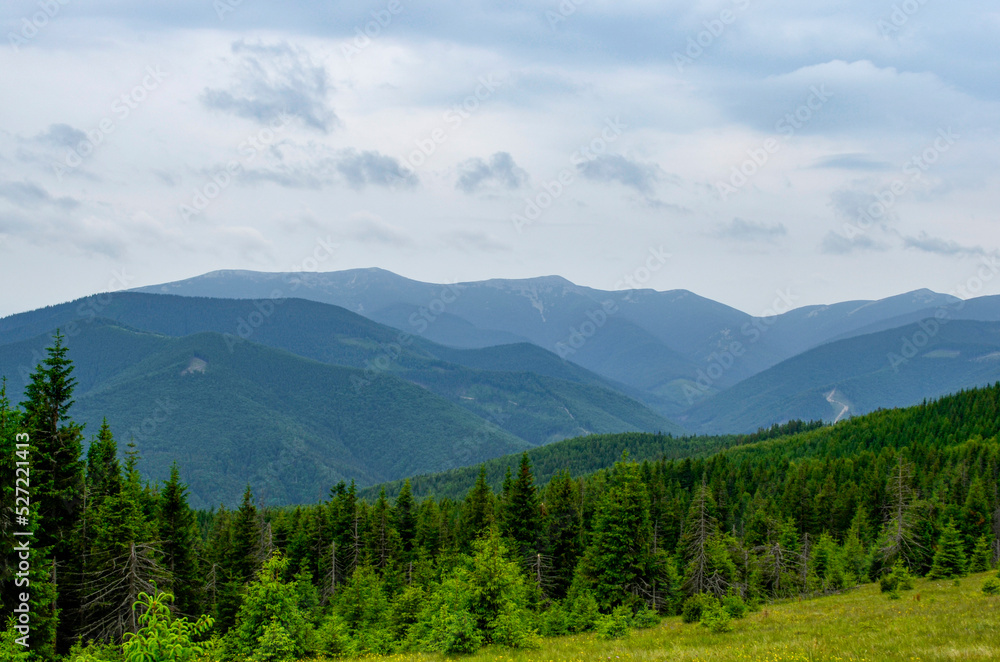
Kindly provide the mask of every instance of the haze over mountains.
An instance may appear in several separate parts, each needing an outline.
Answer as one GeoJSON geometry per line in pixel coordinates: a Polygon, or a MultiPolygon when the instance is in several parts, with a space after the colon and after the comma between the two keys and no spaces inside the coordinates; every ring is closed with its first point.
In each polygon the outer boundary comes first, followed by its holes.
{"type": "Polygon", "coordinates": [[[268,503],[307,502],[322,498],[333,482],[352,479],[366,485],[463,466],[571,437],[624,431],[713,434],[743,433],[794,419],[833,421],[881,408],[901,406],[1000,379],[1000,296],[963,301],[924,289],[878,301],[856,301],[792,309],[794,296],[777,292],[772,316],[756,317],[685,291],[603,291],[579,286],[559,277],[449,284],[420,283],[377,268],[328,273],[281,274],[223,270],[180,282],[91,297],[0,319],[0,367],[15,401],[56,328],[64,330],[79,381],[74,416],[93,433],[105,415],[123,444],[134,437],[149,477],[164,478],[173,460],[182,463],[196,506],[235,502],[248,481],[268,503]]]}

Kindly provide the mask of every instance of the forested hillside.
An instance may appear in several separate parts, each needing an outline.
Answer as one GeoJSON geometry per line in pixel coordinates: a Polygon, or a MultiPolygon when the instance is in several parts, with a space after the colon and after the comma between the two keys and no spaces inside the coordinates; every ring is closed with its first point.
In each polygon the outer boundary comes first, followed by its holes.
{"type": "MultiPolygon", "coordinates": [[[[564,465],[542,486],[526,453],[494,492],[484,466],[463,498],[415,497],[408,481],[391,501],[384,491],[372,500],[360,499],[355,484],[336,483],[322,502],[293,508],[259,508],[250,484],[238,509],[195,513],[187,503],[183,465],[161,484],[144,484],[138,472],[143,460],[133,448],[123,455],[107,425],[83,457],[80,429],[72,422],[73,374],[65,349],[57,344],[31,378],[20,408],[0,401],[5,499],[11,499],[15,432],[30,434],[32,474],[39,476],[31,521],[36,551],[31,599],[36,657],[68,652],[75,642],[105,642],[136,650],[150,633],[142,623],[181,629],[177,636],[212,659],[271,656],[267,659],[416,650],[470,651],[488,643],[530,648],[540,632],[550,635],[655,622],[657,615],[678,613],[716,623],[776,597],[841,591],[880,577],[891,592],[906,584],[908,573],[950,578],[993,567],[1000,553],[1000,384],[961,393],[908,409],[881,411],[828,427],[762,431],[758,438],[721,439],[722,451],[688,440],[695,457],[672,455],[638,463],[626,457],[593,473],[600,461],[572,456],[585,450],[584,439],[553,446],[544,473],[564,465]],[[151,616],[139,624],[130,614],[138,600],[151,616]],[[170,614],[164,589],[174,592],[176,615],[170,614]]],[[[668,437],[598,439],[599,454],[617,446],[663,445],[668,437]]],[[[3,572],[4,609],[12,606],[12,572],[3,572]]],[[[12,544],[10,524],[4,526],[5,544],[12,544]]]]}

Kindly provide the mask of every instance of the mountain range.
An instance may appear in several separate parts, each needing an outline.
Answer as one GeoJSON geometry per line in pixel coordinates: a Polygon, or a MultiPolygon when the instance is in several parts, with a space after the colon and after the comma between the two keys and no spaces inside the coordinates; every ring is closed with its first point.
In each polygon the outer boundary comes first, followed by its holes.
{"type": "Polygon", "coordinates": [[[767,316],[756,317],[684,290],[605,291],[579,286],[559,277],[444,284],[422,283],[377,268],[327,273],[272,273],[221,271],[178,282],[94,296],[0,319],[0,374],[8,376],[8,393],[19,394],[57,327],[65,334],[78,381],[74,414],[91,435],[106,415],[120,441],[135,440],[148,477],[164,478],[172,461],[180,461],[191,486],[192,502],[200,507],[234,503],[249,482],[269,504],[307,502],[321,498],[335,481],[355,479],[362,486],[455,468],[570,438],[625,432],[661,433],[667,446],[688,434],[738,434],[798,419],[832,422],[881,408],[906,406],[1000,378],[1000,296],[965,300],[923,289],[887,299],[794,308],[794,295],[780,292],[767,316]]]}

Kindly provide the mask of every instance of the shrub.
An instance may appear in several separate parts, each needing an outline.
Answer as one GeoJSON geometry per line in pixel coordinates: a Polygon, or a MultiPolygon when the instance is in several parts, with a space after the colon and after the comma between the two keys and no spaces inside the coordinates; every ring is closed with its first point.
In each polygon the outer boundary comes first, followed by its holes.
{"type": "Polygon", "coordinates": [[[742,619],[750,609],[745,601],[738,595],[731,593],[722,598],[721,604],[733,620],[742,619]]]}
{"type": "Polygon", "coordinates": [[[714,633],[723,633],[732,630],[732,619],[729,613],[722,605],[719,601],[714,599],[705,605],[703,609],[700,622],[702,626],[707,628],[714,633]]]}
{"type": "Polygon", "coordinates": [[[637,629],[643,629],[656,627],[660,622],[659,616],[655,611],[643,606],[637,611],[632,620],[632,626],[637,629]]]}
{"type": "Polygon", "coordinates": [[[996,578],[988,578],[984,583],[982,587],[982,592],[987,595],[990,596],[1000,595],[1000,579],[996,578]]]}
{"type": "Polygon", "coordinates": [[[566,611],[560,603],[556,602],[549,607],[541,616],[541,630],[543,635],[549,637],[566,635],[569,631],[569,617],[566,611]]]}
{"type": "Polygon", "coordinates": [[[126,662],[147,662],[151,660],[170,660],[174,662],[187,662],[205,653],[209,645],[204,644],[196,644],[192,640],[205,634],[213,624],[211,617],[204,616],[194,623],[189,622],[185,617],[173,619],[168,603],[173,601],[173,595],[157,591],[155,595],[140,593],[139,599],[133,606],[134,610],[141,608],[145,611],[139,617],[140,628],[138,632],[126,634],[123,646],[123,656],[126,662]]]}
{"type": "Polygon", "coordinates": [[[886,593],[901,590],[912,590],[913,586],[912,582],[913,578],[908,569],[900,560],[897,560],[889,573],[883,575],[879,580],[881,592],[886,593]]]}
{"type": "Polygon", "coordinates": [[[0,635],[0,653],[3,660],[13,662],[26,662],[29,658],[29,654],[27,648],[18,644],[15,640],[21,635],[14,629],[16,622],[12,616],[8,621],[6,629],[0,635]]]}
{"type": "Polygon", "coordinates": [[[625,637],[628,633],[631,627],[632,616],[631,609],[624,605],[615,608],[611,614],[600,617],[597,622],[596,627],[598,638],[607,640],[625,637]]]}
{"type": "Polygon", "coordinates": [[[684,603],[682,609],[682,619],[684,623],[695,623],[700,621],[705,606],[714,602],[719,602],[715,597],[708,594],[699,593],[689,597],[684,603]]]}
{"type": "Polygon", "coordinates": [[[331,657],[347,657],[355,654],[355,647],[350,637],[348,626],[340,616],[334,613],[322,621],[317,631],[318,644],[321,652],[331,657]]]}
{"type": "Polygon", "coordinates": [[[567,597],[568,607],[568,625],[571,632],[576,633],[588,631],[593,629],[600,615],[596,599],[592,592],[582,586],[575,579],[567,597]]]}
{"type": "Polygon", "coordinates": [[[291,636],[276,616],[273,616],[258,640],[250,658],[250,662],[288,662],[294,658],[296,645],[291,636]]]}

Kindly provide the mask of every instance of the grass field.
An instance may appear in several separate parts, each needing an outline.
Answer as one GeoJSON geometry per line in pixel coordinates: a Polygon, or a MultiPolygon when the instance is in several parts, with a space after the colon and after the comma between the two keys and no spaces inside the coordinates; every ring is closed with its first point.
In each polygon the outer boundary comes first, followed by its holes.
{"type": "MultiPolygon", "coordinates": [[[[789,662],[831,660],[869,661],[908,660],[1000,660],[1000,597],[986,597],[980,590],[985,579],[996,573],[985,573],[964,578],[957,587],[950,581],[917,580],[912,591],[903,592],[901,600],[889,600],[873,583],[846,594],[806,600],[775,603],[735,623],[732,632],[717,635],[696,624],[683,624],[679,617],[665,619],[656,629],[633,631],[625,640],[601,641],[592,634],[543,639],[540,650],[524,651],[488,648],[475,655],[460,658],[466,662],[581,662],[599,660],[789,662]]],[[[402,655],[368,658],[385,662],[430,662],[449,659],[441,655],[402,655]]]]}

